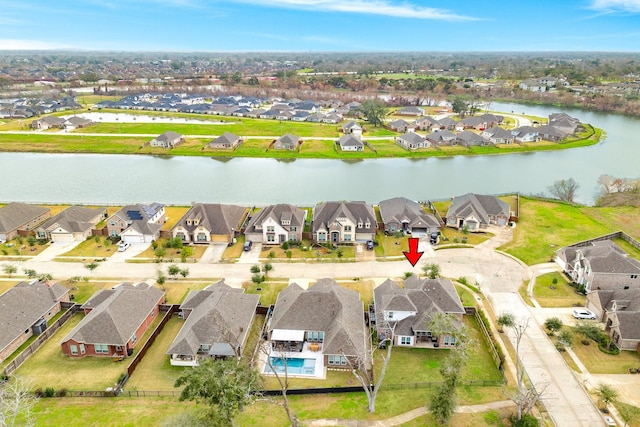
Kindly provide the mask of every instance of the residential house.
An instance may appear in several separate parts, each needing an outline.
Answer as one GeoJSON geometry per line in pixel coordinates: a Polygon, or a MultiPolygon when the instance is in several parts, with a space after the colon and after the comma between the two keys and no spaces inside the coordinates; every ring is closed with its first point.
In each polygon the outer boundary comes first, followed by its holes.
{"type": "Polygon", "coordinates": [[[424,109],[414,106],[407,106],[397,110],[395,113],[396,115],[415,116],[424,116],[425,112],[424,113],[424,109]]]}
{"type": "Polygon", "coordinates": [[[92,125],[95,123],[89,119],[83,117],[77,116],[73,116],[66,119],[63,125],[65,129],[69,130],[87,127],[92,125]]]}
{"type": "Polygon", "coordinates": [[[45,220],[51,216],[51,212],[49,208],[17,202],[13,202],[8,204],[0,209],[0,240],[5,241],[11,240],[17,236],[19,231],[29,231],[34,229],[45,220]]]}
{"type": "Polygon", "coordinates": [[[187,212],[172,229],[171,232],[174,238],[179,238],[186,243],[202,243],[219,242],[232,243],[235,236],[239,234],[247,212],[247,208],[242,206],[223,204],[212,204],[194,203],[187,212]]]}
{"type": "Polygon", "coordinates": [[[440,231],[440,224],[436,218],[432,215],[424,212],[418,202],[402,197],[397,197],[379,202],[379,207],[385,233],[391,233],[400,232],[417,237],[429,236],[432,233],[440,231]]]}
{"type": "Polygon", "coordinates": [[[579,120],[568,115],[564,113],[556,113],[549,116],[549,120],[548,125],[553,127],[557,129],[563,133],[565,137],[575,133],[577,129],[580,124],[579,120]]]}
{"type": "Polygon", "coordinates": [[[164,205],[157,203],[153,203],[149,205],[139,204],[124,206],[113,215],[107,219],[106,223],[108,235],[113,237],[120,236],[123,241],[130,243],[150,243],[154,240],[158,240],[160,230],[166,219],[164,205]]]}
{"type": "Polygon", "coordinates": [[[279,357],[313,359],[313,366],[303,366],[302,375],[322,376],[325,367],[334,368],[352,369],[357,366],[364,360],[368,350],[367,345],[368,335],[365,330],[363,305],[358,292],[341,287],[332,279],[320,279],[316,284],[305,290],[294,282],[279,293],[268,328],[268,337],[271,343],[271,356],[279,357]]]}
{"type": "Polygon", "coordinates": [[[455,130],[461,131],[467,129],[483,130],[487,128],[487,123],[482,117],[478,116],[469,116],[459,121],[456,125],[455,130]]]}
{"type": "Polygon", "coordinates": [[[292,151],[297,149],[298,145],[302,143],[301,138],[288,133],[284,135],[273,141],[273,148],[279,150],[288,150],[292,151]]]}
{"type": "Polygon", "coordinates": [[[486,127],[491,127],[499,125],[502,125],[504,120],[504,116],[500,115],[490,114],[492,113],[486,113],[479,116],[486,124],[486,127]]]}
{"type": "Polygon", "coordinates": [[[212,149],[235,149],[242,143],[242,139],[238,136],[232,133],[228,132],[224,132],[223,134],[209,142],[208,147],[212,149]]]}
{"type": "Polygon", "coordinates": [[[595,290],[640,289],[640,262],[629,255],[611,240],[589,242],[584,244],[569,246],[556,250],[555,261],[571,279],[575,283],[579,285],[587,293],[595,290]]]}
{"type": "Polygon", "coordinates": [[[374,240],[377,227],[375,214],[372,206],[363,202],[355,201],[353,202],[330,202],[320,203],[315,206],[313,212],[312,232],[314,241],[318,243],[350,243],[361,241],[374,240]]]}
{"type": "Polygon", "coordinates": [[[354,121],[348,121],[341,126],[341,129],[344,134],[351,134],[355,136],[361,136],[363,132],[361,125],[354,121]]]}
{"type": "Polygon", "coordinates": [[[278,204],[274,205],[270,205],[260,210],[252,216],[245,230],[245,238],[249,241],[274,245],[278,245],[288,241],[301,241],[306,219],[307,211],[288,204],[278,204]]]}
{"type": "Polygon", "coordinates": [[[66,120],[60,117],[54,116],[47,116],[42,118],[32,121],[30,126],[34,129],[42,130],[46,130],[50,128],[58,128],[63,129],[66,120]]]}
{"type": "Polygon", "coordinates": [[[515,138],[512,133],[498,126],[495,126],[484,130],[481,134],[482,137],[487,139],[494,144],[512,144],[515,138]]]}
{"type": "Polygon", "coordinates": [[[408,132],[396,137],[396,142],[404,148],[409,149],[428,148],[430,144],[426,139],[426,138],[414,132],[408,132]]]}
{"type": "Polygon", "coordinates": [[[363,151],[365,145],[363,141],[359,138],[352,134],[346,134],[342,136],[338,139],[340,140],[336,141],[339,145],[342,151],[363,151]]]}
{"type": "Polygon", "coordinates": [[[530,79],[522,81],[518,84],[519,88],[527,91],[536,92],[546,92],[547,88],[547,84],[542,82],[540,79],[530,79]]]}
{"type": "Polygon", "coordinates": [[[387,127],[391,130],[397,132],[404,133],[408,131],[410,130],[408,129],[413,129],[413,125],[402,119],[397,119],[387,123],[387,127]]]}
{"type": "Polygon", "coordinates": [[[430,116],[425,116],[418,119],[414,122],[414,126],[419,130],[432,132],[441,129],[441,124],[434,118],[430,116]]]}
{"type": "Polygon", "coordinates": [[[539,134],[538,128],[529,126],[522,126],[511,130],[511,134],[513,135],[515,142],[519,143],[534,142],[538,142],[541,140],[539,134]]]}
{"type": "Polygon", "coordinates": [[[107,218],[108,214],[106,208],[89,208],[78,206],[71,206],[58,214],[48,219],[34,230],[37,238],[49,240],[53,242],[58,242],[81,241],[91,236],[91,231],[98,223],[107,218]]]}
{"type": "Polygon", "coordinates": [[[132,355],[135,346],[159,313],[159,306],[165,302],[165,293],[159,289],[142,282],[137,284],[122,283],[109,290],[101,290],[96,293],[82,306],[85,316],[71,332],[61,341],[62,353],[70,357],[101,356],[119,358],[125,358],[132,355]]]}
{"type": "Polygon", "coordinates": [[[469,231],[474,232],[485,230],[490,225],[506,226],[510,218],[510,205],[494,196],[469,193],[462,196],[455,197],[452,201],[446,216],[446,226],[461,229],[465,228],[469,231]]]}
{"type": "Polygon", "coordinates": [[[462,326],[462,318],[465,312],[464,308],[451,280],[442,278],[434,279],[421,279],[415,276],[411,276],[404,281],[404,288],[389,279],[374,289],[374,296],[375,318],[378,340],[393,339],[395,345],[411,347],[433,347],[446,348],[455,346],[456,342],[454,334],[444,334],[440,336],[434,336],[429,328],[429,324],[435,314],[442,314],[452,316],[453,326],[457,329],[462,326]]]}
{"type": "Polygon", "coordinates": [[[234,357],[241,358],[255,315],[256,309],[260,302],[260,296],[255,294],[245,294],[243,289],[231,287],[221,281],[208,286],[203,290],[192,290],[180,306],[179,316],[186,320],[166,353],[170,355],[170,363],[174,366],[198,366],[201,359],[207,357],[221,358],[234,357]]]}
{"type": "Polygon", "coordinates": [[[490,141],[486,140],[480,135],[474,132],[467,130],[463,130],[465,131],[459,132],[456,136],[455,143],[461,146],[469,147],[474,146],[478,146],[491,145],[490,141]]]}
{"type": "Polygon", "coordinates": [[[455,129],[455,126],[456,128],[458,122],[450,117],[445,117],[437,121],[442,129],[451,130],[455,129]]]}
{"type": "Polygon", "coordinates": [[[612,311],[619,310],[640,311],[640,288],[629,289],[595,290],[588,292],[586,296],[586,308],[593,312],[598,320],[605,322],[607,318],[607,313],[612,311]]]}
{"type": "Polygon", "coordinates": [[[539,136],[541,140],[549,141],[554,142],[558,142],[565,138],[566,134],[559,129],[552,126],[547,125],[543,125],[536,128],[539,136]]]}
{"type": "Polygon", "coordinates": [[[177,145],[184,142],[184,136],[175,132],[171,131],[167,131],[150,141],[150,145],[153,147],[169,148],[173,148],[177,145]]]}
{"type": "Polygon", "coordinates": [[[336,113],[330,113],[325,115],[322,119],[322,123],[336,124],[342,121],[343,120],[342,116],[336,113]]]}
{"type": "Polygon", "coordinates": [[[45,330],[47,326],[47,322],[59,312],[63,301],[69,301],[69,289],[59,284],[50,285],[44,282],[34,280],[30,282],[20,282],[0,296],[0,346],[0,362],[6,359],[33,335],[38,334],[45,330]]]}
{"type": "Polygon", "coordinates": [[[442,131],[437,131],[430,134],[425,137],[428,142],[433,146],[452,145],[456,143],[456,134],[448,130],[440,130],[442,131]]]}
{"type": "Polygon", "coordinates": [[[605,331],[609,336],[616,347],[622,350],[640,351],[640,288],[624,290],[619,289],[613,290],[600,290],[592,291],[587,294],[587,300],[586,307],[595,313],[598,319],[605,323],[605,331]]]}

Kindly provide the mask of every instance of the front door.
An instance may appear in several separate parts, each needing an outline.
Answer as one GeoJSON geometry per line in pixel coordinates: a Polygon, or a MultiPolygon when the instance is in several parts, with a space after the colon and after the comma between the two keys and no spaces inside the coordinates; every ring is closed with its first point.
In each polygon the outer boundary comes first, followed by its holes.
{"type": "Polygon", "coordinates": [[[334,232],[336,231],[332,232],[331,233],[331,242],[335,243],[339,242],[339,232],[334,232]]]}

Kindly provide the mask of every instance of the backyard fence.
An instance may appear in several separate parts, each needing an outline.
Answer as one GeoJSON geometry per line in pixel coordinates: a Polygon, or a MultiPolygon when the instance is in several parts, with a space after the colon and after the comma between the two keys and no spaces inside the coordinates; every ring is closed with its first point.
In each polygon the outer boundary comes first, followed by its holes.
{"type": "Polygon", "coordinates": [[[44,331],[28,346],[21,352],[10,362],[5,367],[4,373],[7,377],[14,372],[41,346],[61,327],[65,324],[68,319],[80,308],[75,304],[65,312],[44,331]]]}

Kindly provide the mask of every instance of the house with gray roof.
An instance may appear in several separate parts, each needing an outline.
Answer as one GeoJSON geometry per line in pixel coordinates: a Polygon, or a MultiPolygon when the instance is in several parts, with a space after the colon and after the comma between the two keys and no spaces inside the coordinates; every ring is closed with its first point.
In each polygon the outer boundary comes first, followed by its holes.
{"type": "Polygon", "coordinates": [[[432,233],[440,231],[440,225],[437,219],[432,215],[424,212],[418,202],[402,197],[397,197],[379,202],[379,207],[385,233],[393,233],[400,232],[417,237],[429,236],[432,233]]]}
{"type": "Polygon", "coordinates": [[[0,209],[0,241],[7,241],[17,237],[19,231],[29,231],[34,229],[51,216],[51,212],[49,208],[17,202],[13,202],[8,204],[0,209]]]}
{"type": "Polygon", "coordinates": [[[605,326],[604,330],[609,336],[613,344],[620,350],[640,351],[640,288],[633,289],[597,290],[588,293],[586,307],[595,313],[598,319],[604,322],[605,326]]]}
{"type": "Polygon", "coordinates": [[[377,227],[376,217],[372,206],[362,201],[353,201],[351,202],[326,202],[317,204],[313,210],[313,214],[312,231],[314,242],[319,243],[354,243],[360,241],[374,240],[377,227]]]}
{"type": "Polygon", "coordinates": [[[415,127],[420,130],[433,132],[433,131],[441,129],[441,124],[434,118],[430,116],[425,116],[416,120],[414,123],[415,127]]]}
{"type": "Polygon", "coordinates": [[[46,130],[50,128],[60,128],[60,129],[64,128],[65,122],[66,120],[63,118],[55,116],[48,116],[32,121],[30,126],[34,129],[42,130],[46,130]]]}
{"type": "Polygon", "coordinates": [[[514,137],[515,142],[519,143],[532,142],[539,142],[541,139],[539,133],[538,128],[529,126],[522,126],[511,130],[511,133],[514,137]]]}
{"type": "Polygon", "coordinates": [[[165,302],[165,293],[159,289],[142,282],[134,285],[127,283],[122,283],[108,290],[100,290],[82,306],[85,316],[71,332],[61,341],[62,353],[73,358],[88,356],[101,356],[119,358],[125,358],[133,354],[134,348],[154,320],[159,314],[159,306],[165,302]]]}
{"type": "Polygon", "coordinates": [[[303,366],[300,375],[322,376],[327,367],[332,368],[351,369],[364,359],[368,348],[368,335],[365,330],[363,303],[358,292],[342,287],[333,279],[321,279],[306,290],[293,282],[279,294],[268,327],[268,338],[271,344],[270,348],[271,356],[301,359],[313,360],[312,366],[303,366]]]}
{"type": "Polygon", "coordinates": [[[307,211],[289,204],[278,204],[274,205],[270,205],[256,212],[251,218],[245,230],[245,237],[247,241],[257,242],[269,245],[279,245],[284,242],[293,241],[301,241],[307,215],[307,211]]]}
{"type": "Polygon", "coordinates": [[[430,144],[425,137],[414,132],[408,132],[404,134],[396,137],[396,142],[401,146],[407,149],[429,148],[430,144]]]}
{"type": "Polygon", "coordinates": [[[424,109],[414,106],[407,106],[399,109],[395,112],[396,115],[417,116],[424,116],[425,112],[424,113],[424,109]]]}
{"type": "Polygon", "coordinates": [[[341,129],[344,134],[352,134],[355,136],[362,135],[363,130],[360,124],[354,121],[349,121],[343,124],[342,123],[341,129]]]}
{"type": "Polygon", "coordinates": [[[49,240],[53,242],[83,241],[91,235],[91,230],[101,221],[107,218],[107,208],[90,208],[79,206],[71,206],[58,214],[48,219],[34,230],[37,238],[49,240]]]}
{"type": "Polygon", "coordinates": [[[288,133],[284,135],[273,141],[273,148],[277,150],[291,150],[289,151],[297,150],[298,146],[302,141],[299,137],[288,133]]]}
{"type": "Polygon", "coordinates": [[[495,126],[484,130],[480,135],[495,144],[512,144],[515,138],[512,133],[498,126],[495,126]]]}
{"type": "Polygon", "coordinates": [[[230,149],[234,150],[242,143],[242,139],[239,136],[229,132],[224,132],[223,134],[208,143],[208,147],[212,149],[230,149]]]}
{"type": "Polygon", "coordinates": [[[437,121],[443,129],[451,130],[455,129],[456,126],[458,122],[454,119],[450,117],[445,117],[437,121]]]}
{"type": "Polygon", "coordinates": [[[452,282],[448,279],[441,278],[435,279],[420,279],[414,275],[404,280],[404,288],[400,287],[397,283],[389,279],[374,289],[374,303],[377,334],[379,341],[393,338],[395,345],[411,347],[433,347],[446,348],[456,345],[455,338],[450,334],[445,334],[435,337],[429,329],[429,323],[436,313],[452,316],[455,327],[459,328],[462,324],[462,320],[465,310],[452,282]]]}
{"type": "Polygon", "coordinates": [[[484,230],[490,225],[506,226],[510,218],[510,205],[494,196],[469,193],[462,196],[455,197],[452,201],[446,216],[446,226],[459,229],[465,228],[471,232],[476,232],[484,230]]]}
{"type": "Polygon", "coordinates": [[[587,293],[595,290],[640,289],[640,262],[629,255],[611,240],[604,240],[590,242],[583,244],[564,247],[555,252],[555,261],[571,279],[575,283],[584,289],[587,293]]]}
{"type": "Polygon", "coordinates": [[[57,283],[52,285],[36,280],[29,282],[20,282],[0,296],[0,346],[0,363],[8,357],[33,335],[41,333],[47,327],[47,322],[61,310],[60,302],[69,302],[69,289],[57,283]]]}
{"type": "Polygon", "coordinates": [[[202,243],[207,244],[211,242],[219,242],[232,243],[235,236],[239,235],[241,227],[244,221],[247,212],[247,208],[243,206],[224,204],[214,204],[194,203],[192,206],[171,230],[173,237],[182,239],[186,243],[202,243]]]}
{"type": "Polygon", "coordinates": [[[170,363],[174,366],[198,366],[200,359],[207,357],[222,358],[235,357],[240,358],[247,340],[260,298],[258,294],[245,294],[243,289],[233,288],[220,281],[201,290],[191,291],[181,305],[179,314],[185,321],[167,352],[170,356],[170,363]]]}
{"type": "Polygon", "coordinates": [[[541,139],[547,141],[558,142],[565,138],[566,134],[557,128],[547,125],[543,125],[536,128],[541,139]]]}
{"type": "Polygon", "coordinates": [[[386,126],[391,130],[397,132],[405,133],[411,129],[413,129],[413,125],[402,119],[399,119],[388,122],[386,126]]]}
{"type": "Polygon", "coordinates": [[[179,144],[184,142],[184,136],[180,134],[173,131],[167,131],[150,141],[150,145],[153,147],[169,148],[173,148],[179,144]]]}
{"type": "Polygon", "coordinates": [[[65,119],[64,128],[68,130],[77,129],[86,127],[90,126],[95,123],[89,119],[79,116],[72,116],[65,119]]]}
{"type": "Polygon", "coordinates": [[[474,132],[468,130],[464,130],[456,135],[456,144],[466,147],[479,146],[492,145],[489,140],[485,139],[480,135],[474,132]]]}
{"type": "Polygon", "coordinates": [[[446,146],[455,144],[456,140],[456,134],[448,130],[442,130],[433,132],[425,137],[428,142],[433,146],[446,146]]]}
{"type": "Polygon", "coordinates": [[[358,137],[352,134],[346,134],[342,136],[336,142],[340,147],[341,151],[363,151],[365,145],[363,141],[358,137]]]}
{"type": "Polygon", "coordinates": [[[159,238],[160,229],[166,220],[164,205],[157,203],[153,203],[149,205],[142,204],[128,205],[123,207],[106,220],[106,224],[108,235],[112,237],[120,236],[122,241],[130,243],[148,243],[159,238]]]}

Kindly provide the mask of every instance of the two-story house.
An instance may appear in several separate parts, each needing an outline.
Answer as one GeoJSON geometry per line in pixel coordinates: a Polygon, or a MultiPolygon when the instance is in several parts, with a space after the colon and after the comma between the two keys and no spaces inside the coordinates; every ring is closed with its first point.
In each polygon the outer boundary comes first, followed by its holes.
{"type": "Polygon", "coordinates": [[[462,196],[458,196],[453,199],[446,215],[446,226],[461,229],[465,228],[471,232],[477,232],[487,228],[489,225],[506,226],[510,218],[510,205],[494,196],[469,193],[462,196]]]}
{"type": "Polygon", "coordinates": [[[377,229],[377,224],[375,214],[372,206],[364,202],[358,201],[351,202],[327,202],[318,204],[314,207],[313,214],[312,231],[314,241],[318,243],[351,243],[362,241],[373,240],[377,229]]]}
{"type": "Polygon", "coordinates": [[[417,202],[403,197],[397,197],[379,202],[379,206],[385,233],[394,233],[399,231],[406,234],[410,234],[414,237],[422,237],[427,236],[440,230],[440,224],[434,215],[425,213],[417,202]]]}
{"type": "Polygon", "coordinates": [[[153,203],[149,205],[137,204],[124,206],[113,215],[107,219],[106,224],[108,235],[113,237],[120,236],[122,241],[130,243],[149,243],[154,240],[158,239],[160,230],[166,219],[164,205],[157,203],[153,203]]]}
{"type": "Polygon", "coordinates": [[[253,215],[248,224],[245,230],[245,236],[248,241],[274,245],[278,245],[286,241],[301,241],[306,219],[307,211],[288,204],[277,204],[265,207],[253,215]]]}

